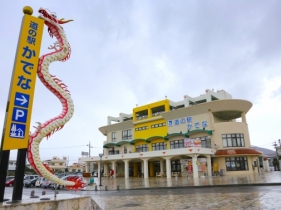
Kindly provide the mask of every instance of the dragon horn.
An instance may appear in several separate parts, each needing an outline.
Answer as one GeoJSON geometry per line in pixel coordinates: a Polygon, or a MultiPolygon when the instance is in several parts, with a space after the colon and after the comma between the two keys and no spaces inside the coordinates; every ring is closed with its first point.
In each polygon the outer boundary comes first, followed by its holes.
{"type": "Polygon", "coordinates": [[[64,18],[60,19],[58,22],[59,24],[63,24],[67,23],[71,21],[75,21],[73,20],[64,20],[64,18]]]}

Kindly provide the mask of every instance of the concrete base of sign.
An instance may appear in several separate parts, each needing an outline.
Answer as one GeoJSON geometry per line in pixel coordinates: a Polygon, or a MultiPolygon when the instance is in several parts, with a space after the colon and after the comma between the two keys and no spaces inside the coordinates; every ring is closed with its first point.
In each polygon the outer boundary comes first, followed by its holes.
{"type": "MultiPolygon", "coordinates": [[[[23,200],[16,202],[6,202],[0,203],[0,210],[38,210],[38,209],[43,210],[51,209],[54,210],[81,210],[79,209],[88,210],[101,210],[101,209],[98,205],[91,197],[87,196],[83,196],[67,194],[57,194],[56,198],[52,195],[47,195],[41,196],[38,198],[31,198],[28,196],[23,196],[23,200]],[[48,198],[51,200],[46,200],[48,198]]],[[[12,195],[8,195],[5,197],[9,198],[13,196],[12,195]]]]}

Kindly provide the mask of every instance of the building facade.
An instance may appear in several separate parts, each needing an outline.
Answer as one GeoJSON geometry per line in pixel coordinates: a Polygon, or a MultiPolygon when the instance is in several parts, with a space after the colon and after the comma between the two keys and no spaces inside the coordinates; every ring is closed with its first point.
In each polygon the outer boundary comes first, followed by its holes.
{"type": "Polygon", "coordinates": [[[123,176],[127,178],[130,176],[142,176],[145,178],[156,176],[163,176],[170,178],[173,176],[190,176],[196,178],[200,176],[225,175],[236,175],[253,173],[258,170],[259,162],[258,157],[262,154],[251,147],[250,138],[246,118],[246,114],[252,106],[251,102],[245,100],[233,99],[225,90],[215,91],[207,89],[204,94],[194,98],[185,95],[183,100],[178,102],[174,102],[168,99],[133,108],[132,114],[128,114],[120,113],[119,117],[108,117],[108,124],[98,129],[106,138],[103,145],[104,151],[104,155],[102,158],[102,167],[100,164],[100,157],[85,157],[80,159],[88,164],[94,161],[98,163],[98,168],[104,167],[104,173],[108,174],[110,168],[115,171],[116,176],[123,176]]]}
{"type": "Polygon", "coordinates": [[[45,163],[55,172],[65,172],[67,167],[67,161],[68,163],[67,157],[63,157],[63,159],[58,158],[60,157],[55,156],[51,159],[43,161],[45,163]]]}
{"type": "Polygon", "coordinates": [[[75,172],[73,173],[80,172],[85,172],[85,165],[84,164],[74,163],[73,164],[67,167],[69,173],[70,172],[75,172]]]}

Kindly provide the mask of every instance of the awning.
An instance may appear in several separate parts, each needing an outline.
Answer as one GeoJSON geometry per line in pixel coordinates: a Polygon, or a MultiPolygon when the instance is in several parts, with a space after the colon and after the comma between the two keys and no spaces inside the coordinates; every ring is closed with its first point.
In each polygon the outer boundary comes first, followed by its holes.
{"type": "Polygon", "coordinates": [[[185,137],[185,135],[181,132],[179,133],[173,133],[169,134],[169,132],[164,138],[164,140],[169,140],[169,138],[176,136],[181,136],[185,137]]]}
{"type": "Polygon", "coordinates": [[[121,141],[117,143],[116,142],[116,146],[121,146],[123,144],[129,143],[128,144],[132,141],[123,141],[125,140],[121,141]]]}
{"type": "Polygon", "coordinates": [[[261,155],[263,154],[253,149],[226,149],[224,150],[217,150],[215,154],[215,156],[225,156],[242,155],[261,155]]]}
{"type": "Polygon", "coordinates": [[[145,141],[147,139],[138,138],[136,139],[134,139],[130,141],[130,144],[133,145],[137,142],[140,141],[145,141]]]}
{"type": "Polygon", "coordinates": [[[160,138],[161,139],[165,138],[162,136],[153,136],[147,139],[146,140],[147,143],[150,143],[151,141],[151,140],[160,138]]]}
{"type": "Polygon", "coordinates": [[[104,143],[103,148],[108,148],[108,146],[120,146],[115,144],[116,143],[111,142],[109,143],[105,144],[104,143]]]}
{"type": "Polygon", "coordinates": [[[195,129],[197,130],[192,130],[187,132],[186,134],[185,132],[185,136],[189,137],[190,134],[202,132],[206,133],[210,135],[212,135],[212,131],[211,130],[199,129],[195,129]]]}

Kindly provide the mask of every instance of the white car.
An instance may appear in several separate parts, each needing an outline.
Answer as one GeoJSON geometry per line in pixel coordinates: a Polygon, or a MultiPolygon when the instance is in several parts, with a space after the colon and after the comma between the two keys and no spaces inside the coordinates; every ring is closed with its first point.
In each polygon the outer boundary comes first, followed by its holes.
{"type": "Polygon", "coordinates": [[[44,177],[41,177],[36,181],[35,186],[36,187],[41,187],[42,183],[46,180],[44,177]]]}
{"type": "MultiPolygon", "coordinates": [[[[85,182],[84,178],[82,176],[78,175],[68,175],[61,178],[63,180],[67,180],[67,178],[72,177],[79,177],[85,182]]],[[[63,189],[66,187],[63,185],[57,185],[57,190],[63,189]]],[[[55,185],[54,183],[51,187],[54,189],[55,189],[55,185]]]]}
{"type": "Polygon", "coordinates": [[[33,180],[35,178],[39,178],[39,176],[37,175],[25,175],[24,178],[24,180],[33,180]]]}

